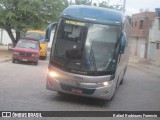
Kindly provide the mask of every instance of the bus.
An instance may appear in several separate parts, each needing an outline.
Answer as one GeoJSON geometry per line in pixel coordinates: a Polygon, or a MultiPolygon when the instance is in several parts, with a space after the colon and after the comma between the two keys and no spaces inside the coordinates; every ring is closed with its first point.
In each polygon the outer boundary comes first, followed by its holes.
{"type": "Polygon", "coordinates": [[[53,39],[48,68],[46,87],[49,90],[55,91],[58,93],[63,93],[95,98],[106,100],[111,100],[116,92],[118,86],[123,83],[125,73],[126,73],[129,56],[129,37],[127,32],[129,27],[129,23],[122,13],[118,11],[105,8],[96,7],[90,6],[78,5],[74,5],[66,8],[61,14],[58,22],[51,23],[46,30],[45,40],[49,42],[52,29],[55,28],[55,33],[53,39]]]}
{"type": "Polygon", "coordinates": [[[40,30],[30,30],[26,32],[25,37],[28,38],[32,39],[30,38],[38,40],[40,43],[40,49],[41,47],[40,54],[40,58],[44,60],[47,58],[47,54],[48,42],[45,41],[45,32],[40,30]]]}

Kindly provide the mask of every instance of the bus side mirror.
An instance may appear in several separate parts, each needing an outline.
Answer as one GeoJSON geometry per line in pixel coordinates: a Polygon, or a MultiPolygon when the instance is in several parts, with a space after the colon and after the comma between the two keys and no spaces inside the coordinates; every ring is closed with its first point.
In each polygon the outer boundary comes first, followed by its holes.
{"type": "Polygon", "coordinates": [[[119,52],[120,54],[124,54],[126,43],[126,37],[125,33],[123,33],[120,40],[120,47],[119,52]]]}
{"type": "Polygon", "coordinates": [[[57,26],[57,23],[55,22],[53,23],[52,23],[47,27],[45,37],[45,41],[48,42],[50,41],[51,32],[53,28],[53,27],[57,26]]]}

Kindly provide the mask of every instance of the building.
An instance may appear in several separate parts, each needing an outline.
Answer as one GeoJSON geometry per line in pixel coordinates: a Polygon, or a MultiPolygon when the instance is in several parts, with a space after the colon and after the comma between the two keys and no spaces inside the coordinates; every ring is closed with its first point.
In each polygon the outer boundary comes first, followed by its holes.
{"type": "Polygon", "coordinates": [[[156,13],[154,12],[150,12],[146,11],[144,12],[138,13],[133,15],[131,19],[132,30],[131,37],[132,42],[131,45],[131,54],[135,56],[137,56],[141,58],[148,58],[148,52],[149,36],[149,31],[152,26],[152,22],[153,22],[156,16],[156,13]]]}
{"type": "Polygon", "coordinates": [[[150,60],[160,63],[160,8],[159,10],[159,14],[156,15],[158,15],[154,20],[152,27],[150,28],[149,35],[149,45],[148,54],[149,60],[150,60]]]}
{"type": "MultiPolygon", "coordinates": [[[[7,45],[11,43],[12,43],[12,42],[6,30],[2,29],[0,29],[0,44],[7,45]]],[[[15,32],[13,33],[14,35],[15,37],[15,32]]]]}

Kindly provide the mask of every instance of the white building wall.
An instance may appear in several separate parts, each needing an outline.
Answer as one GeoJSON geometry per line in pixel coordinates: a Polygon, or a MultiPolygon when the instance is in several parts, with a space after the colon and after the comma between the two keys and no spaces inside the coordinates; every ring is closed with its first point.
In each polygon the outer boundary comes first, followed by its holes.
{"type": "Polygon", "coordinates": [[[160,41],[160,28],[159,19],[155,18],[155,22],[154,20],[153,25],[151,29],[150,28],[149,37],[149,41],[152,42],[160,41]]]}
{"type": "Polygon", "coordinates": [[[131,40],[132,38],[131,47],[131,54],[135,56],[137,56],[141,58],[145,58],[145,38],[141,37],[132,37],[131,40]]]}
{"type": "MultiPolygon", "coordinates": [[[[9,43],[13,43],[12,42],[8,34],[4,29],[0,29],[0,43],[5,44],[3,45],[8,45],[9,43]]],[[[14,32],[13,34],[15,37],[15,32],[13,31],[14,32]]]]}
{"type": "Polygon", "coordinates": [[[145,38],[141,37],[138,38],[138,42],[137,46],[138,44],[137,49],[137,56],[141,58],[145,58],[145,42],[146,44],[145,38]]]}
{"type": "Polygon", "coordinates": [[[160,45],[160,19],[155,18],[155,22],[154,20],[153,25],[149,32],[149,47],[148,52],[149,58],[150,60],[154,60],[156,62],[160,63],[160,49],[157,49],[156,46],[158,42],[160,45]]]}

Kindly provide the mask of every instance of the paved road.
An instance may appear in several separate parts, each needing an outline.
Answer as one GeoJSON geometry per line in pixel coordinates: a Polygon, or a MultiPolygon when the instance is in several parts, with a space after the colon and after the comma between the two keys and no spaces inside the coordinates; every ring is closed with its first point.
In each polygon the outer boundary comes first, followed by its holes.
{"type": "Polygon", "coordinates": [[[137,69],[132,67],[128,67],[128,71],[127,71],[125,79],[124,84],[119,87],[115,96],[113,100],[108,102],[104,102],[100,100],[93,99],[75,96],[67,95],[63,96],[51,91],[46,90],[45,86],[47,70],[48,61],[40,61],[38,66],[31,65],[25,64],[14,64],[10,62],[0,63],[0,111],[22,111],[20,110],[27,111],[33,110],[42,111],[66,111],[70,110],[70,111],[74,110],[81,111],[99,111],[103,110],[108,111],[150,111],[160,111],[160,76],[152,74],[146,73],[137,69]]]}

